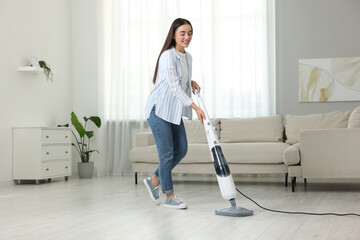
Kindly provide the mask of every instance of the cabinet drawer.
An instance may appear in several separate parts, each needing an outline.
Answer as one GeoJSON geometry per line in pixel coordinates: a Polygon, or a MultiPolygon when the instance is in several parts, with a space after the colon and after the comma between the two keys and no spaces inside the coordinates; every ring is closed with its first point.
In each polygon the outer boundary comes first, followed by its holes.
{"type": "Polygon", "coordinates": [[[59,162],[54,162],[42,163],[42,177],[53,177],[61,175],[64,176],[70,176],[71,174],[71,161],[57,161],[59,162]]]}
{"type": "Polygon", "coordinates": [[[68,130],[43,130],[42,133],[42,144],[48,144],[65,143],[71,143],[71,132],[68,130]]]}
{"type": "Polygon", "coordinates": [[[69,145],[67,146],[43,146],[42,149],[42,161],[52,160],[61,159],[66,159],[70,160],[71,158],[71,146],[69,145]]]}

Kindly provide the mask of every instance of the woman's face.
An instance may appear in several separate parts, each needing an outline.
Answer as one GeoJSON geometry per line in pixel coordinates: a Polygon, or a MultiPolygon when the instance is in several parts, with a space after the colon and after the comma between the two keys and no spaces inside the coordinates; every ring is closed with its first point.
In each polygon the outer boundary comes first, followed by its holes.
{"type": "Polygon", "coordinates": [[[189,45],[192,39],[192,28],[189,24],[185,24],[177,28],[173,37],[174,38],[176,43],[175,48],[180,51],[183,52],[184,52],[184,48],[187,48],[189,45]]]}

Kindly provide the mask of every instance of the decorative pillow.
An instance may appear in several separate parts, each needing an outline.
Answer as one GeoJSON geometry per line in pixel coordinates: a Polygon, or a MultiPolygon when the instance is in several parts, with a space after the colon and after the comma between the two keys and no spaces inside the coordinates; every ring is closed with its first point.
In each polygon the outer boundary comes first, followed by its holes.
{"type": "Polygon", "coordinates": [[[280,114],[275,116],[271,116],[252,118],[240,118],[226,119],[222,119],[220,124],[221,128],[221,137],[220,141],[225,143],[226,142],[264,142],[283,141],[283,133],[284,129],[283,122],[283,118],[280,114]]]}
{"type": "Polygon", "coordinates": [[[339,110],[341,111],[336,111],[324,114],[300,115],[296,115],[286,114],[286,126],[285,130],[287,139],[285,143],[294,144],[299,141],[299,136],[301,131],[307,129],[314,129],[337,128],[346,128],[348,125],[349,117],[351,113],[351,110],[339,110]]]}
{"type": "MultiPolygon", "coordinates": [[[[204,127],[200,122],[199,120],[191,120],[183,119],[187,137],[188,143],[207,143],[207,139],[205,133],[204,127]]],[[[217,128],[219,129],[219,119],[211,119],[212,125],[217,128]]],[[[217,131],[216,131],[218,138],[219,136],[219,135],[217,131]]]]}
{"type": "Polygon", "coordinates": [[[360,106],[358,107],[356,107],[352,112],[349,118],[348,127],[349,128],[360,128],[360,106]]]}

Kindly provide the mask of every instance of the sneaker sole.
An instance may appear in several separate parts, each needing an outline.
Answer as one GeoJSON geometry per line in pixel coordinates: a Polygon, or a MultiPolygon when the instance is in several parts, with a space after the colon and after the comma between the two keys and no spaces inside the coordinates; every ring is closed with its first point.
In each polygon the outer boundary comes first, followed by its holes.
{"type": "Polygon", "coordinates": [[[147,189],[151,199],[158,205],[161,203],[160,200],[161,199],[155,199],[150,188],[150,187],[147,182],[145,178],[143,181],[145,186],[147,189]]]}
{"type": "Polygon", "coordinates": [[[185,204],[176,205],[164,204],[164,207],[174,209],[187,209],[187,205],[185,204]]]}

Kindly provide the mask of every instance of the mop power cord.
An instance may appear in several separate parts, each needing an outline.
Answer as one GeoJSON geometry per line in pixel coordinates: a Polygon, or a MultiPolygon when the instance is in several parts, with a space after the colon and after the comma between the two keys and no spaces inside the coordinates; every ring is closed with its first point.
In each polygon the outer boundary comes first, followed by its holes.
{"type": "Polygon", "coordinates": [[[222,197],[225,199],[230,201],[231,207],[215,211],[215,214],[225,216],[241,217],[253,215],[253,211],[243,208],[236,206],[235,198],[238,192],[243,196],[254,203],[259,207],[265,210],[278,213],[293,214],[320,215],[350,216],[360,216],[360,214],[352,213],[341,214],[335,213],[321,213],[299,212],[293,212],[277,210],[273,210],[268,208],[263,207],[252,199],[244,194],[236,188],[228,165],[224,155],[220,146],[218,138],[215,132],[215,128],[213,127],[206,109],[202,99],[198,91],[195,89],[195,95],[197,99],[199,106],[203,111],[205,115],[204,126],[205,131],[214,167],[222,197]]]}
{"type": "Polygon", "coordinates": [[[262,209],[265,209],[263,210],[279,213],[290,214],[294,214],[311,215],[315,215],[320,216],[324,215],[343,216],[356,216],[360,217],[360,214],[354,213],[330,213],[332,212],[326,213],[317,213],[309,212],[291,211],[274,210],[272,209],[266,208],[262,206],[252,199],[246,195],[236,188],[237,191],[243,196],[249,200],[262,209]]]}

